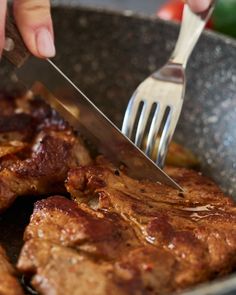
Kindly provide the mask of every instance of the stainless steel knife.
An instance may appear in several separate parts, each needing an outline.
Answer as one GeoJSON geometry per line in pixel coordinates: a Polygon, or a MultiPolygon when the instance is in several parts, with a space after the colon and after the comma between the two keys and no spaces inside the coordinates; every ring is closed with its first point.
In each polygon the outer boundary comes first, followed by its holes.
{"type": "Polygon", "coordinates": [[[19,80],[23,82],[27,88],[32,90],[35,93],[40,94],[42,98],[60,113],[63,118],[98,149],[98,152],[106,156],[112,163],[118,167],[123,166],[128,175],[138,179],[146,179],[168,185],[181,191],[183,189],[154,163],[125,136],[120,131],[81,91],[51,60],[40,60],[30,55],[23,42],[13,22],[8,17],[6,27],[6,43],[9,44],[3,54],[6,57],[16,66],[15,72],[19,80]]]}

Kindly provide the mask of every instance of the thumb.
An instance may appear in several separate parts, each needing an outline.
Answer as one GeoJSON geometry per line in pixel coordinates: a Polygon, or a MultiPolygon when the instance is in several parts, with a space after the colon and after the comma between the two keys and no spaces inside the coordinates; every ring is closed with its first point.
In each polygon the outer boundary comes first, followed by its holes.
{"type": "Polygon", "coordinates": [[[14,14],[17,25],[25,43],[31,53],[38,57],[42,58],[53,57],[55,54],[54,38],[53,31],[51,16],[50,11],[50,0],[14,0],[14,14]]]}

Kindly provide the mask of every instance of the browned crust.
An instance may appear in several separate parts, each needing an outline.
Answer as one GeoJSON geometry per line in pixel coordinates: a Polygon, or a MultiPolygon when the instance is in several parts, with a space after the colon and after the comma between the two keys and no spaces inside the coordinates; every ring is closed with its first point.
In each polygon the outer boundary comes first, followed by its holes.
{"type": "Polygon", "coordinates": [[[70,170],[67,181],[66,186],[76,202],[71,201],[60,196],[56,196],[37,202],[30,222],[24,234],[25,244],[22,250],[18,264],[20,270],[31,275],[33,286],[44,295],[48,294],[49,290],[55,294],[85,294],[90,287],[89,279],[93,272],[93,294],[168,294],[220,276],[234,270],[236,263],[236,212],[235,205],[231,199],[225,196],[213,182],[196,172],[184,169],[168,168],[168,172],[184,187],[184,194],[178,191],[160,184],[134,180],[101,159],[95,165],[80,167],[70,170]],[[62,269],[65,284],[60,284],[62,269]]]}
{"type": "Polygon", "coordinates": [[[39,99],[29,100],[27,98],[6,100],[0,97],[0,103],[6,107],[6,111],[2,115],[0,119],[0,213],[8,208],[18,196],[27,195],[34,195],[58,193],[65,193],[64,183],[69,169],[78,165],[84,165],[91,162],[90,156],[81,139],[77,137],[71,128],[49,106],[39,99]]]}
{"type": "Polygon", "coordinates": [[[19,282],[18,281],[16,277],[16,272],[12,265],[9,262],[5,252],[3,248],[0,245],[0,294],[3,295],[22,295],[24,294],[19,282]]]}

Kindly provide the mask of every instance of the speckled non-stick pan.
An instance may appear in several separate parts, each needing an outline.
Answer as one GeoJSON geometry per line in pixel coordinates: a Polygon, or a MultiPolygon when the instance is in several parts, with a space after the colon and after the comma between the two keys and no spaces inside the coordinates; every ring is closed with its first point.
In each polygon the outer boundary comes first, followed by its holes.
{"type": "MultiPolygon", "coordinates": [[[[59,6],[53,9],[57,47],[58,52],[56,62],[72,79],[117,125],[121,126],[124,111],[131,94],[138,84],[150,73],[165,63],[174,45],[179,29],[177,25],[146,17],[119,15],[115,13],[67,7],[59,6]]],[[[190,148],[201,160],[202,171],[211,177],[228,193],[236,198],[236,75],[236,42],[231,39],[211,33],[205,33],[201,38],[190,60],[187,72],[188,81],[186,97],[182,114],[175,137],[177,141],[190,148]]],[[[19,250],[22,243],[22,233],[31,213],[34,200],[28,197],[17,201],[13,207],[0,217],[0,242],[5,245],[13,261],[16,261],[19,250]]],[[[219,281],[210,283],[187,294],[236,294],[236,276],[234,274],[219,281]]],[[[3,61],[0,68],[0,90],[15,91],[17,84],[7,64],[3,61]]]]}

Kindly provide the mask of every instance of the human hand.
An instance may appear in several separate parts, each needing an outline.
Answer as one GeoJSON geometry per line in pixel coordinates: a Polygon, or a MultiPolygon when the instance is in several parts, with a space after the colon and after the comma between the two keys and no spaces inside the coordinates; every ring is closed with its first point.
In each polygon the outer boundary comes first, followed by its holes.
{"type": "MultiPolygon", "coordinates": [[[[36,56],[42,58],[53,57],[55,54],[54,38],[52,22],[50,11],[50,0],[14,0],[13,5],[13,11],[16,23],[19,30],[26,45],[31,53],[36,56]]],[[[1,55],[5,42],[5,22],[7,6],[7,0],[0,0],[1,4],[0,15],[0,55],[1,55]]]]}
{"type": "Polygon", "coordinates": [[[187,0],[187,1],[189,5],[193,11],[198,13],[199,12],[205,11],[210,5],[210,3],[213,1],[211,0],[187,0]]]}

